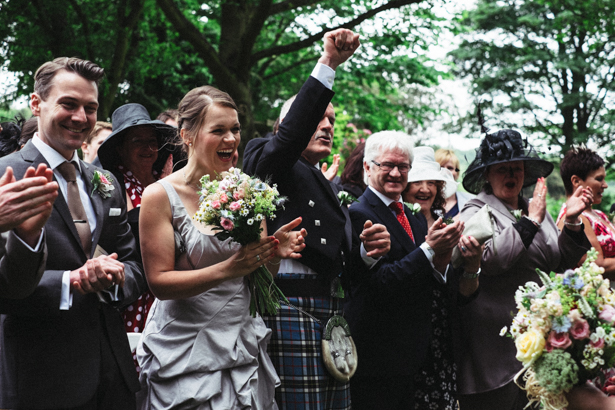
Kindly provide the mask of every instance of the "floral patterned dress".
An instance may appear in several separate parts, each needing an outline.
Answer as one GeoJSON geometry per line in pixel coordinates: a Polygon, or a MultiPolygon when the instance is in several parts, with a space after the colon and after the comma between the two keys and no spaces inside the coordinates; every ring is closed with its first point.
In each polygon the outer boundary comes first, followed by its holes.
{"type": "MultiPolygon", "coordinates": [[[[604,258],[611,258],[615,257],[615,233],[611,224],[606,215],[602,211],[594,210],[594,213],[599,216],[598,218],[587,212],[583,212],[583,214],[589,221],[601,247],[604,258]]],[[[615,368],[613,368],[605,372],[605,379],[604,383],[598,378],[592,381],[597,387],[602,389],[606,393],[605,388],[614,384],[608,380],[615,375],[615,368]]],[[[566,209],[566,204],[564,203],[558,216],[557,223],[565,215],[566,209]]]]}
{"type": "Polygon", "coordinates": [[[415,376],[414,383],[415,387],[414,410],[458,410],[456,398],[457,391],[456,376],[456,366],[454,361],[451,331],[446,290],[445,286],[433,289],[432,320],[431,318],[432,332],[431,346],[424,365],[415,376]]]}
{"type": "MultiPolygon", "coordinates": [[[[592,211],[599,217],[597,217],[587,212],[583,212],[582,215],[588,219],[591,225],[599,243],[602,249],[603,257],[606,258],[610,258],[615,257],[615,232],[606,215],[602,211],[596,210],[592,211]]],[[[559,223],[561,219],[566,212],[566,205],[564,202],[558,216],[557,223],[559,223]]]]}

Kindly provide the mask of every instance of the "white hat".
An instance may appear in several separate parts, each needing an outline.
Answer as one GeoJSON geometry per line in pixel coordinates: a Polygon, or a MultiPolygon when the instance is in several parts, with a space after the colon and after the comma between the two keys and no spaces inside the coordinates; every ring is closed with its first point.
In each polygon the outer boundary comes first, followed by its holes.
{"type": "Polygon", "coordinates": [[[439,163],[435,161],[435,157],[434,150],[430,147],[414,147],[414,161],[411,163],[412,167],[408,175],[408,181],[409,183],[421,181],[427,181],[432,180],[444,182],[443,193],[444,197],[447,198],[454,194],[457,190],[457,185],[450,171],[441,167],[439,163]]]}

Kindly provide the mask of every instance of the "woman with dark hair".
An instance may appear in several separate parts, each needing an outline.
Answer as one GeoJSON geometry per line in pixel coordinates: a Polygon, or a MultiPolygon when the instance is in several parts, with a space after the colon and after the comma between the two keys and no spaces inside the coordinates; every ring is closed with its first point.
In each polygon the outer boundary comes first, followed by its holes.
{"type": "MultiPolygon", "coordinates": [[[[128,221],[137,241],[138,250],[140,255],[139,219],[141,199],[145,188],[159,179],[165,164],[175,148],[173,144],[176,134],[176,128],[159,121],[151,119],[145,107],[139,104],[131,103],[122,106],[115,110],[112,116],[112,126],[113,130],[98,149],[98,158],[103,168],[110,171],[125,189],[128,221]]],[[[127,333],[141,333],[144,329],[149,311],[155,296],[148,290],[122,312],[127,333]]]]}
{"type": "Polygon", "coordinates": [[[428,227],[432,225],[438,218],[444,216],[445,210],[446,198],[454,193],[457,188],[457,184],[448,170],[442,169],[440,165],[434,160],[434,150],[429,147],[418,147],[414,149],[415,158],[412,164],[412,168],[408,175],[408,186],[405,192],[402,194],[404,202],[420,205],[421,211],[427,220],[428,227]]]}
{"type": "Polygon", "coordinates": [[[364,181],[363,172],[363,161],[365,142],[360,142],[354,149],[346,161],[341,177],[341,182],[343,189],[357,198],[361,196],[367,187],[364,181]]]}
{"type": "Polygon", "coordinates": [[[0,125],[0,158],[19,150],[21,147],[19,144],[19,140],[24,120],[22,119],[15,122],[5,122],[0,125]]]}
{"type": "Polygon", "coordinates": [[[19,141],[20,149],[24,147],[27,142],[31,139],[38,130],[38,121],[37,117],[30,117],[23,125],[22,130],[19,141]]]}
{"type": "Polygon", "coordinates": [[[546,209],[547,188],[544,179],[552,172],[553,164],[541,159],[519,132],[508,129],[489,134],[487,129],[483,127],[485,134],[475,158],[464,175],[463,184],[467,191],[478,195],[467,203],[460,215],[461,221],[467,221],[487,204],[492,209],[494,236],[485,242],[481,263],[481,291],[476,299],[460,309],[460,334],[457,342],[459,403],[462,409],[483,410],[522,410],[528,401],[525,392],[516,385],[513,379],[523,366],[516,358],[516,347],[512,340],[499,335],[502,328],[511,324],[511,312],[516,311],[515,290],[529,281],[540,282],[536,270],[561,272],[576,265],[589,248],[590,244],[579,223],[579,215],[592,204],[592,192],[580,187],[568,198],[564,229],[560,232],[546,209]],[[537,184],[530,202],[521,196],[522,188],[537,184]]]}
{"type": "MultiPolygon", "coordinates": [[[[568,198],[580,187],[590,190],[593,195],[593,203],[581,214],[581,220],[586,234],[591,244],[598,252],[598,258],[595,263],[605,269],[604,276],[612,280],[615,279],[615,229],[607,217],[602,211],[592,208],[593,205],[599,205],[602,201],[604,191],[608,186],[605,180],[606,176],[603,159],[595,152],[586,148],[576,147],[567,152],[561,164],[560,172],[568,198]]],[[[565,223],[563,216],[566,212],[566,203],[563,203],[558,219],[558,227],[562,228],[565,223]]]]}

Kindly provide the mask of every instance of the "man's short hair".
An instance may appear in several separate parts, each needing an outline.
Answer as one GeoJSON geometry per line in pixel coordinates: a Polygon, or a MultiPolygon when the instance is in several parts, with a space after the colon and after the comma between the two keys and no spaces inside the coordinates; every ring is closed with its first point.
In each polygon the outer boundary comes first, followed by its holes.
{"type": "Polygon", "coordinates": [[[38,68],[35,74],[35,81],[34,90],[44,101],[48,96],[51,89],[53,79],[59,70],[65,70],[79,75],[87,80],[95,82],[97,86],[100,80],[104,75],[104,69],[100,67],[96,64],[90,61],[72,57],[60,57],[45,63],[38,68]]]}
{"type": "MultiPolygon", "coordinates": [[[[370,135],[366,141],[364,156],[364,161],[371,165],[371,161],[376,159],[383,151],[397,151],[408,156],[411,165],[413,161],[413,140],[411,136],[401,131],[382,131],[370,135]]],[[[364,173],[364,181],[366,185],[369,185],[369,179],[367,173],[364,173]]]]}

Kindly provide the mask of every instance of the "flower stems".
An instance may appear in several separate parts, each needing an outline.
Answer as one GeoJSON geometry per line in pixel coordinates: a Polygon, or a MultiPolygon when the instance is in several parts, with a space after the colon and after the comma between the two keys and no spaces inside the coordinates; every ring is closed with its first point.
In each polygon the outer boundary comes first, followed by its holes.
{"type": "Polygon", "coordinates": [[[287,299],[282,292],[276,285],[270,272],[265,266],[261,266],[249,275],[249,287],[251,295],[250,306],[250,313],[252,317],[256,317],[256,312],[260,315],[276,315],[280,306],[280,299],[288,303],[287,299]]]}

